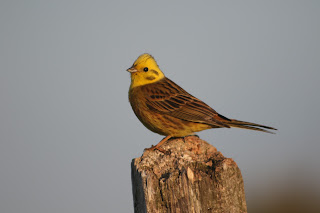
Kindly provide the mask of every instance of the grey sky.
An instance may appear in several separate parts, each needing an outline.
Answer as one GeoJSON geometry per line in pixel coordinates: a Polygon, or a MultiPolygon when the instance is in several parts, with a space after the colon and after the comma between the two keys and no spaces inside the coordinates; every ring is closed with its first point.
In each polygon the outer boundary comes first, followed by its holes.
{"type": "Polygon", "coordinates": [[[6,213],[33,212],[133,212],[130,173],[130,160],[141,155],[143,149],[159,142],[162,137],[147,130],[134,115],[128,102],[129,74],[125,71],[141,53],[148,52],[154,56],[166,76],[225,116],[272,126],[280,129],[276,135],[237,129],[208,130],[199,133],[200,137],[213,145],[226,156],[235,159],[243,174],[248,204],[253,196],[261,196],[277,184],[283,184],[290,181],[297,168],[311,174],[305,180],[316,188],[320,188],[318,181],[320,177],[319,153],[320,65],[320,1],[225,1],[189,2],[113,1],[32,1],[0,1],[0,8],[0,183],[0,212],[6,213]]]}

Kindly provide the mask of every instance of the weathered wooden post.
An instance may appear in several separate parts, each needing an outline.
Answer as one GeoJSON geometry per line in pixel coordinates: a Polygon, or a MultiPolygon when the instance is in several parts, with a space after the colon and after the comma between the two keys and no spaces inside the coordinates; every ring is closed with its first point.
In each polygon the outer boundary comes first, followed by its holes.
{"type": "Polygon", "coordinates": [[[195,136],[187,136],[189,137],[172,139],[162,146],[163,149],[171,151],[169,154],[164,154],[158,151],[145,151],[141,157],[133,159],[131,167],[132,169],[132,185],[134,204],[134,212],[139,213],[149,212],[150,213],[173,213],[178,212],[182,213],[225,212],[247,212],[245,197],[243,180],[240,170],[235,162],[231,158],[226,158],[211,145],[195,136]]]}

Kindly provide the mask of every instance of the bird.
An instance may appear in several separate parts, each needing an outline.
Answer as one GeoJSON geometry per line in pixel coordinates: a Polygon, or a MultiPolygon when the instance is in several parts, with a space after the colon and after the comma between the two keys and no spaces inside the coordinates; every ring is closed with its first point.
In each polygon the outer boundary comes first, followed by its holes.
{"type": "Polygon", "coordinates": [[[154,150],[165,151],[160,147],[172,137],[184,137],[189,135],[193,135],[197,132],[208,129],[217,128],[229,128],[233,127],[271,133],[275,133],[267,130],[277,130],[276,128],[254,123],[234,119],[230,119],[220,114],[204,102],[190,94],[178,85],[164,75],[153,56],[145,52],[137,58],[131,67],[127,69],[131,76],[131,82],[128,93],[129,101],[134,112],[137,117],[145,127],[152,131],[161,135],[166,136],[156,145],[145,150],[154,150]]]}

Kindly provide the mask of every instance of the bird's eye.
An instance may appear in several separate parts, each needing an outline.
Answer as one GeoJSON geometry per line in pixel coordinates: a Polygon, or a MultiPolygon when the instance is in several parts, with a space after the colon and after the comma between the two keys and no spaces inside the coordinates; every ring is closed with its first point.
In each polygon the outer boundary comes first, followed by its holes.
{"type": "Polygon", "coordinates": [[[142,70],[145,72],[149,71],[148,70],[148,67],[146,67],[142,70]]]}

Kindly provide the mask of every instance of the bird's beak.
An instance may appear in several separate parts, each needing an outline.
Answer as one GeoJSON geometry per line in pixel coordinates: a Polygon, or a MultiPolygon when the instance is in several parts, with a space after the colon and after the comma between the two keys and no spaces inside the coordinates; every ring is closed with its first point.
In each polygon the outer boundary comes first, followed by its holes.
{"type": "Polygon", "coordinates": [[[126,70],[131,73],[137,72],[137,69],[135,67],[131,67],[126,70]]]}

